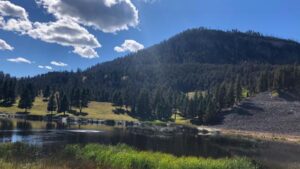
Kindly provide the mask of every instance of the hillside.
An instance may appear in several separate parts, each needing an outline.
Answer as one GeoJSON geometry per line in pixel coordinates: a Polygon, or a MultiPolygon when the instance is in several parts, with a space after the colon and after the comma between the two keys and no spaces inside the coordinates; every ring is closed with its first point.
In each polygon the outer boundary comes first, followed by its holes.
{"type": "Polygon", "coordinates": [[[237,72],[244,76],[250,76],[250,72],[244,72],[251,70],[252,76],[258,76],[262,70],[270,70],[274,65],[293,64],[298,63],[300,59],[300,44],[296,42],[277,38],[264,36],[258,33],[252,32],[243,33],[238,31],[230,31],[210,30],[201,28],[188,30],[158,44],[146,49],[112,61],[96,65],[82,72],[76,73],[70,73],[66,72],[60,73],[50,73],[32,78],[32,82],[42,88],[45,83],[60,86],[68,85],[76,83],[81,83],[83,78],[90,88],[97,88],[97,92],[109,91],[109,93],[117,88],[126,88],[131,87],[135,89],[147,88],[151,90],[160,86],[166,87],[185,92],[197,90],[207,90],[227,79],[235,78],[237,72]]]}
{"type": "Polygon", "coordinates": [[[228,129],[252,131],[261,132],[265,132],[281,134],[287,134],[300,136],[300,104],[299,97],[293,97],[296,95],[289,93],[285,92],[278,96],[273,94],[269,92],[264,92],[253,97],[243,100],[239,106],[235,108],[231,111],[224,115],[224,120],[221,125],[220,123],[217,127],[228,129]]]}
{"type": "Polygon", "coordinates": [[[178,110],[183,117],[199,121],[203,123],[212,123],[222,109],[231,107],[241,99],[241,91],[247,91],[247,96],[252,96],[261,92],[283,89],[292,90],[300,87],[300,67],[297,63],[300,59],[300,44],[294,41],[265,36],[254,32],[249,32],[210,30],[201,28],[188,30],[154,46],[115,60],[94,66],[84,71],[70,72],[53,72],[31,78],[19,79],[18,91],[22,91],[22,87],[29,83],[33,84],[37,93],[49,86],[54,90],[71,98],[73,91],[80,89],[88,89],[90,94],[90,100],[102,102],[111,102],[117,105],[130,107],[132,116],[142,119],[151,120],[155,119],[164,120],[169,120],[174,113],[174,109],[178,110]],[[189,99],[185,93],[204,90],[207,95],[189,99]]]}

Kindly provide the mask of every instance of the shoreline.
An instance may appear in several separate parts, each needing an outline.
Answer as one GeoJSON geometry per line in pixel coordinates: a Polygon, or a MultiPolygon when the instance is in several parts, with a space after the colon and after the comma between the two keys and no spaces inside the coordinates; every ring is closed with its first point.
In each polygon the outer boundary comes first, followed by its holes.
{"type": "MultiPolygon", "coordinates": [[[[296,135],[277,133],[268,132],[254,131],[231,129],[222,128],[210,126],[200,126],[189,124],[179,124],[171,122],[172,123],[165,123],[166,125],[165,127],[169,126],[170,124],[174,124],[180,126],[184,126],[197,129],[199,133],[199,135],[218,135],[227,136],[244,137],[248,138],[261,140],[266,141],[272,141],[286,143],[300,144],[300,136],[296,135]]],[[[110,120],[103,120],[88,118],[87,119],[83,118],[76,118],[76,120],[73,118],[69,118],[73,120],[66,120],[72,123],[76,122],[78,123],[79,122],[84,125],[85,124],[96,124],[117,125],[128,126],[126,125],[133,126],[141,126],[141,124],[148,124],[148,122],[144,122],[138,121],[134,122],[130,121],[110,120]]],[[[18,117],[18,115],[8,114],[4,113],[0,113],[0,117],[18,119],[22,119],[24,118],[30,121],[32,120],[35,121],[48,121],[44,119],[47,116],[40,116],[39,120],[27,119],[28,116],[24,115],[22,116],[23,118],[18,117]]]]}
{"type": "Polygon", "coordinates": [[[267,132],[255,131],[240,130],[234,129],[216,128],[208,126],[196,126],[199,131],[207,130],[208,132],[213,133],[217,133],[224,136],[246,137],[253,139],[256,139],[266,141],[272,141],[284,143],[300,144],[300,136],[288,134],[276,133],[267,132]]]}

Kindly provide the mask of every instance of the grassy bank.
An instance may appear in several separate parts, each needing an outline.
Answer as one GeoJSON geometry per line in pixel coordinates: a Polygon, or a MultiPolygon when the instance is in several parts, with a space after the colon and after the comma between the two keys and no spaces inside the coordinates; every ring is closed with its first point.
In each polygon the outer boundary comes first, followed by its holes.
{"type": "Polygon", "coordinates": [[[40,169],[44,168],[49,169],[55,168],[70,169],[68,168],[87,169],[97,168],[102,169],[254,169],[256,168],[249,160],[241,158],[225,159],[217,159],[219,160],[191,157],[176,157],[168,154],[142,151],[139,151],[125,145],[109,146],[94,144],[90,144],[85,146],[73,145],[68,145],[65,149],[52,152],[47,151],[34,147],[29,146],[22,144],[2,144],[0,147],[0,168],[10,169],[14,168],[35,169],[40,169]]]}
{"type": "MultiPolygon", "coordinates": [[[[112,111],[116,108],[110,103],[104,102],[95,102],[93,101],[89,103],[89,107],[83,109],[83,113],[84,112],[88,114],[85,116],[81,116],[79,117],[86,118],[91,118],[107,120],[120,120],[131,121],[135,121],[137,120],[133,118],[126,114],[116,114],[112,111]]],[[[44,102],[42,98],[38,97],[37,97],[33,105],[32,109],[28,110],[32,115],[47,115],[47,102],[44,102]]],[[[20,112],[24,112],[24,110],[17,107],[17,104],[15,104],[11,107],[0,107],[0,112],[3,113],[7,113],[14,114],[20,112]]],[[[70,116],[75,116],[72,114],[67,114],[70,116]]]]}

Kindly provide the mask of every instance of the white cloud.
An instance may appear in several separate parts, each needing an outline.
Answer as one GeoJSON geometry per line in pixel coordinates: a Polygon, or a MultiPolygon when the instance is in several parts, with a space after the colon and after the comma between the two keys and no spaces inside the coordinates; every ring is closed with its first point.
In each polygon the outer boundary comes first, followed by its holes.
{"type": "MultiPolygon", "coordinates": [[[[132,0],[88,0],[90,1],[82,0],[36,0],[36,3],[45,8],[47,12],[54,15],[57,21],[47,22],[30,22],[27,11],[22,7],[14,4],[9,1],[0,0],[0,29],[16,32],[23,35],[27,35],[35,39],[38,39],[50,43],[55,43],[64,46],[73,47],[73,53],[77,54],[85,58],[94,58],[99,57],[96,49],[101,47],[101,45],[95,36],[82,26],[90,26],[96,29],[101,30],[104,32],[115,32],[128,29],[130,27],[135,27],[139,24],[138,11],[131,1],[132,0]]],[[[143,46],[139,44],[132,44],[133,46],[123,50],[135,51],[138,50],[143,46]]]]}
{"type": "Polygon", "coordinates": [[[77,54],[78,54],[84,58],[88,58],[91,59],[97,57],[99,57],[97,53],[93,48],[87,47],[81,46],[83,47],[78,46],[74,48],[73,52],[77,54]]]}
{"type": "Polygon", "coordinates": [[[10,45],[5,41],[1,39],[0,40],[0,50],[9,50],[11,51],[15,48],[10,45]]]}
{"type": "Polygon", "coordinates": [[[50,66],[45,66],[39,65],[38,68],[51,70],[54,69],[50,66]]]}
{"type": "Polygon", "coordinates": [[[70,46],[74,48],[73,52],[80,55],[81,56],[87,58],[93,58],[98,57],[98,55],[94,48],[96,48],[102,47],[98,41],[95,36],[89,33],[85,28],[74,22],[69,20],[59,20],[55,22],[41,23],[35,23],[34,25],[35,29],[28,31],[28,35],[36,39],[39,39],[46,42],[51,43],[55,43],[59,44],[63,46],[70,46]],[[79,49],[85,49],[83,50],[77,50],[79,49]],[[85,51],[91,51],[89,52],[83,52],[85,51]]]}
{"type": "Polygon", "coordinates": [[[62,62],[56,61],[51,61],[51,64],[57,66],[62,67],[64,67],[69,66],[67,64],[62,62]]]}
{"type": "Polygon", "coordinates": [[[137,0],[145,3],[149,3],[152,4],[160,0],[137,0]]]}
{"type": "Polygon", "coordinates": [[[143,45],[139,43],[134,40],[125,40],[123,44],[121,46],[117,46],[113,49],[117,52],[128,52],[126,51],[133,52],[137,52],[139,50],[144,49],[144,45],[143,45]]]}
{"type": "Polygon", "coordinates": [[[48,12],[52,14],[58,19],[65,19],[72,20],[80,24],[87,26],[91,26],[95,28],[104,32],[114,32],[122,30],[126,30],[130,27],[134,27],[138,25],[139,21],[138,15],[138,11],[131,1],[132,0],[88,0],[90,1],[82,0],[36,0],[37,3],[46,8],[48,12]]]}
{"type": "Polygon", "coordinates": [[[26,34],[35,39],[39,39],[45,42],[51,43],[55,43],[64,46],[68,46],[73,47],[73,52],[83,57],[88,58],[92,58],[99,57],[95,49],[101,47],[100,43],[98,41],[95,36],[89,33],[85,28],[81,26],[77,23],[71,20],[67,19],[60,19],[56,21],[44,23],[38,22],[33,23],[29,21],[27,12],[22,7],[15,5],[8,1],[0,1],[0,28],[4,30],[10,31],[14,31],[24,35],[26,34]]]}
{"type": "Polygon", "coordinates": [[[2,0],[1,2],[0,0],[0,14],[3,16],[9,16],[17,18],[26,19],[28,18],[28,15],[25,9],[12,3],[9,1],[2,0]]]}
{"type": "Polygon", "coordinates": [[[21,63],[25,63],[29,64],[33,63],[29,60],[21,57],[19,57],[15,58],[8,59],[6,60],[10,62],[21,63]]]}
{"type": "Polygon", "coordinates": [[[50,66],[45,66],[46,69],[50,70],[54,69],[50,66]]]}
{"type": "Polygon", "coordinates": [[[12,3],[9,1],[2,1],[4,0],[0,1],[0,28],[4,29],[4,30],[20,32],[20,33],[25,34],[26,32],[27,31],[31,29],[32,27],[31,23],[28,18],[28,14],[25,9],[12,3]]]}

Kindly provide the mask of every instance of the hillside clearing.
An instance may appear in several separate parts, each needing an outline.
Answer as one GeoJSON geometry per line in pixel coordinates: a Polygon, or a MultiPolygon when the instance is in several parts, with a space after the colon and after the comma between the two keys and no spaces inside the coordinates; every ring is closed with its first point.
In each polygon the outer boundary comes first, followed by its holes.
{"type": "MultiPolygon", "coordinates": [[[[104,102],[99,102],[91,101],[88,108],[84,108],[83,111],[84,112],[88,114],[85,116],[81,116],[79,117],[86,118],[92,118],[104,120],[118,120],[131,121],[135,121],[137,120],[133,118],[126,114],[116,114],[112,111],[116,108],[110,103],[104,102]]],[[[33,105],[32,109],[28,110],[29,111],[31,115],[40,115],[44,116],[48,114],[47,109],[47,103],[46,101],[45,103],[41,97],[37,97],[33,105]]],[[[1,113],[14,114],[22,112],[24,112],[24,110],[17,107],[17,103],[10,107],[0,107],[0,111],[1,113]]],[[[75,115],[67,113],[70,117],[75,115]]]]}

